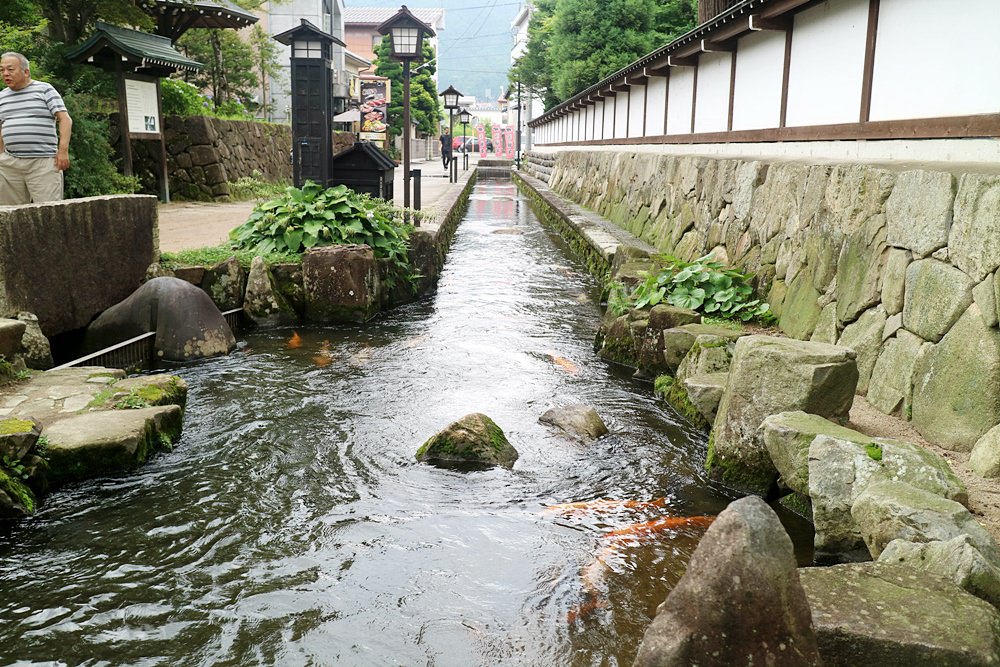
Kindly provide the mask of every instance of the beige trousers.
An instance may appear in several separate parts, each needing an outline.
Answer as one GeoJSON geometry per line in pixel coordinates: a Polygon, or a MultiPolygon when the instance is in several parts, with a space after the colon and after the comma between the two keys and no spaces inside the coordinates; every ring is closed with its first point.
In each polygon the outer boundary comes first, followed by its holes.
{"type": "Polygon", "coordinates": [[[18,158],[4,151],[0,153],[0,205],[15,205],[63,200],[63,173],[56,168],[55,156],[39,158],[18,158]]]}

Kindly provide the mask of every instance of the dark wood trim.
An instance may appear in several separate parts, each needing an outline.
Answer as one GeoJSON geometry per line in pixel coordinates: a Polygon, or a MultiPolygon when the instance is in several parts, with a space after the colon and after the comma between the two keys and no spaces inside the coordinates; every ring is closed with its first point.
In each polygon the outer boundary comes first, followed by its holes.
{"type": "Polygon", "coordinates": [[[869,0],[869,7],[865,53],[859,122],[865,122],[870,119],[872,91],[873,87],[874,65],[880,5],[880,0],[869,0]]]}
{"type": "Polygon", "coordinates": [[[634,74],[626,77],[626,83],[630,85],[634,85],[645,86],[648,80],[648,76],[645,73],[645,68],[642,73],[634,74]]]}
{"type": "Polygon", "coordinates": [[[625,138],[629,137],[630,124],[631,114],[631,101],[632,93],[631,88],[628,92],[626,103],[626,111],[625,118],[626,116],[625,138]]]}
{"type": "Polygon", "coordinates": [[[729,87],[728,114],[727,127],[727,131],[732,131],[733,127],[734,108],[735,98],[735,89],[737,70],[737,62],[738,52],[734,51],[731,55],[731,71],[729,87]]]}
{"type": "Polygon", "coordinates": [[[668,135],[588,142],[601,145],[746,143],[874,140],[985,138],[1000,139],[1000,113],[963,116],[837,124],[723,132],[693,133],[681,135],[668,135]]]}
{"type": "Polygon", "coordinates": [[[644,74],[648,77],[669,77],[670,66],[667,64],[657,66],[649,66],[644,68],[644,74]]]}
{"type": "Polygon", "coordinates": [[[749,15],[749,30],[753,32],[760,31],[778,31],[787,32],[791,27],[793,19],[790,15],[770,19],[757,15],[749,15]]]}
{"type": "MultiPolygon", "coordinates": [[[[594,107],[594,112],[592,122],[592,137],[596,139],[596,103],[594,107]]],[[[602,114],[603,112],[603,103],[602,105],[602,114]]]]}
{"type": "Polygon", "coordinates": [[[779,117],[779,127],[784,128],[786,124],[789,89],[792,46],[794,27],[791,25],[785,34],[785,42],[782,81],[781,97],[779,117]]]}
{"type": "Polygon", "coordinates": [[[734,53],[736,50],[736,40],[734,39],[726,41],[712,41],[704,39],[701,42],[701,51],[706,53],[719,52],[734,53]]]}
{"type": "Polygon", "coordinates": [[[694,71],[692,89],[691,117],[690,122],[690,131],[693,135],[695,131],[696,122],[697,104],[698,76],[700,67],[695,67],[694,71]]]}
{"type": "MultiPolygon", "coordinates": [[[[602,113],[602,130],[601,135],[603,140],[605,133],[606,114],[607,100],[603,100],[602,113]]],[[[595,136],[596,138],[596,133],[595,136]]]]}
{"type": "Polygon", "coordinates": [[[668,73],[664,96],[663,126],[663,131],[666,135],[668,128],[668,115],[670,95],[670,87],[671,79],[668,73]]]}
{"type": "Polygon", "coordinates": [[[628,92],[632,86],[627,82],[616,83],[611,86],[611,89],[616,92],[628,92]]]}
{"type": "Polygon", "coordinates": [[[690,56],[685,57],[675,56],[668,56],[668,65],[671,67],[697,67],[698,61],[696,54],[700,53],[700,44],[699,48],[693,52],[690,56]]]}

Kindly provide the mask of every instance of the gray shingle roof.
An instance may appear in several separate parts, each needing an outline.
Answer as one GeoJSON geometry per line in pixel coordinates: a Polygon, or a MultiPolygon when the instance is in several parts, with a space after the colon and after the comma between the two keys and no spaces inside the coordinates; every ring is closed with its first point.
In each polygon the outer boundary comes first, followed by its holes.
{"type": "MultiPolygon", "coordinates": [[[[386,8],[366,7],[345,7],[344,14],[344,24],[367,24],[379,25],[385,22],[397,13],[399,9],[395,7],[386,8]]],[[[444,8],[413,8],[409,10],[421,21],[436,28],[444,16],[444,8]]]]}

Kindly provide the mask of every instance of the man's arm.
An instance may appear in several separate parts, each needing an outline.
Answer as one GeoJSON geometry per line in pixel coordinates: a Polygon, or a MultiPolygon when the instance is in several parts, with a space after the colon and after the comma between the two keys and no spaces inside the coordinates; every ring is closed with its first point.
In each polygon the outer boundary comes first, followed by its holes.
{"type": "MultiPolygon", "coordinates": [[[[70,142],[72,127],[72,120],[67,111],[58,111],[55,115],[58,126],[59,136],[59,140],[56,158],[55,157],[57,170],[63,171],[69,168],[70,162],[68,150],[70,142]]],[[[2,140],[0,140],[0,145],[2,145],[2,140]]]]}

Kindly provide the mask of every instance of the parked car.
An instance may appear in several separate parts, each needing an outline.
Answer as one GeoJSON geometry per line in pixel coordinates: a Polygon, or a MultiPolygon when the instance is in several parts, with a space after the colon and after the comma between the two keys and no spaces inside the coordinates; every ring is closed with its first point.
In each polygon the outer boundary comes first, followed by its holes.
{"type": "Polygon", "coordinates": [[[475,138],[467,135],[457,135],[452,138],[452,150],[460,150],[463,144],[468,140],[473,138],[475,138]]]}
{"type": "MultiPolygon", "coordinates": [[[[468,137],[461,148],[462,152],[480,152],[480,147],[478,137],[468,137]]],[[[492,152],[494,147],[491,139],[487,138],[487,151],[492,152]]]]}

